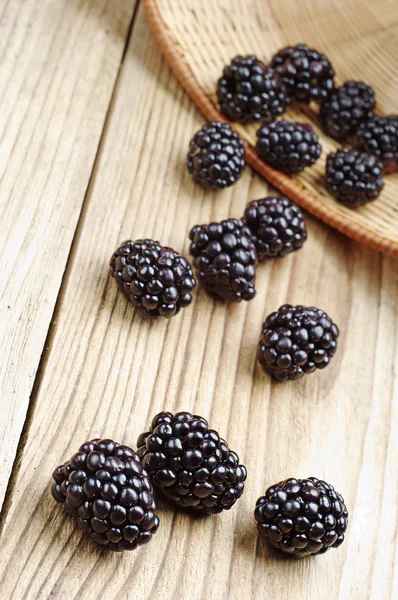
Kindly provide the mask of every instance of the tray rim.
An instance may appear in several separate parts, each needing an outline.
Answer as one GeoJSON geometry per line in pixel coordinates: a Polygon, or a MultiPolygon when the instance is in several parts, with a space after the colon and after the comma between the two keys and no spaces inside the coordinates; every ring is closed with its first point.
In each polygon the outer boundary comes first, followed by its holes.
{"type": "MultiPolygon", "coordinates": [[[[260,160],[251,144],[244,140],[246,155],[246,162],[257,172],[282,193],[313,215],[334,228],[357,241],[394,257],[398,257],[398,240],[395,242],[369,229],[363,225],[346,220],[344,216],[334,211],[327,205],[321,202],[299,182],[280,172],[260,160]]],[[[182,55],[176,46],[164,23],[156,0],[141,0],[156,40],[162,51],[168,64],[196,106],[208,121],[219,121],[227,123],[234,129],[234,124],[228,121],[211,101],[199,84],[191,69],[185,62],[182,55]]]]}

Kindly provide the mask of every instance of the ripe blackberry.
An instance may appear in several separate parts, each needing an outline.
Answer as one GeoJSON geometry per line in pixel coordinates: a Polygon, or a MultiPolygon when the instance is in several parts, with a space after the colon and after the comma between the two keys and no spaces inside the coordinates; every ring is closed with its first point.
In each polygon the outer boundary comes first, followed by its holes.
{"type": "Polygon", "coordinates": [[[304,44],[300,44],[293,47],[287,47],[277,52],[274,56],[271,62],[271,66],[280,74],[287,88],[289,95],[299,101],[309,103],[310,101],[323,102],[334,88],[334,69],[326,56],[313,49],[304,44]]]}
{"type": "Polygon", "coordinates": [[[257,263],[257,259],[255,247],[251,239],[251,232],[241,220],[233,219],[229,219],[216,223],[211,223],[207,225],[197,225],[192,228],[189,235],[191,240],[190,253],[194,258],[194,262],[198,272],[198,279],[209,293],[231,301],[251,300],[255,294],[255,271],[257,263]]]}
{"type": "Polygon", "coordinates": [[[340,87],[335,89],[322,105],[320,111],[320,117],[323,129],[330,136],[336,138],[343,138],[353,133],[360,124],[372,117],[375,104],[375,94],[373,89],[369,86],[361,82],[349,81],[340,87]]]}
{"type": "Polygon", "coordinates": [[[63,503],[66,511],[75,517],[78,525],[96,542],[114,551],[131,550],[150,541],[159,524],[159,520],[155,513],[156,509],[152,485],[136,453],[130,448],[108,439],[94,439],[83,444],[70,460],[55,469],[53,476],[52,495],[57,502],[63,503]]]}
{"type": "Polygon", "coordinates": [[[219,189],[231,186],[240,178],[245,165],[245,153],[244,144],[239,135],[226,124],[217,122],[210,122],[202,127],[195,135],[191,141],[188,156],[188,169],[198,183],[207,189],[219,189]]]}
{"type": "Polygon", "coordinates": [[[224,67],[223,76],[219,79],[217,87],[217,96],[221,111],[230,121],[251,122],[270,117],[275,117],[284,113],[290,102],[285,85],[277,73],[271,68],[267,66],[255,56],[238,56],[233,59],[230,65],[224,67]]]}
{"type": "Polygon", "coordinates": [[[137,307],[142,315],[146,317],[156,318],[160,316],[169,317],[178,313],[180,309],[189,305],[193,299],[191,294],[196,284],[191,267],[187,259],[169,247],[162,247],[160,243],[149,239],[133,241],[129,240],[124,242],[113,255],[110,262],[111,272],[119,287],[126,295],[133,305],[137,307]]]}
{"type": "Polygon", "coordinates": [[[299,379],[306,373],[325,368],[336,351],[339,332],[338,328],[324,311],[313,307],[293,306],[286,304],[268,316],[264,324],[258,350],[258,359],[264,370],[280,381],[299,379]]]}
{"type": "Polygon", "coordinates": [[[386,173],[398,170],[398,115],[391,115],[386,117],[379,117],[375,116],[369,120],[361,124],[357,130],[353,141],[356,148],[374,155],[382,161],[384,166],[384,170],[386,173]]]}
{"type": "Polygon", "coordinates": [[[282,257],[289,253],[302,247],[307,237],[307,230],[303,215],[299,207],[287,198],[282,196],[280,197],[270,197],[251,202],[246,209],[244,215],[244,221],[252,233],[252,239],[255,245],[259,259],[282,257]]]}
{"type": "Polygon", "coordinates": [[[137,442],[139,456],[154,485],[160,489],[166,497],[183,508],[192,508],[215,515],[223,510],[229,510],[242,495],[247,472],[245,467],[239,464],[239,456],[229,449],[227,444],[214,430],[209,429],[207,421],[202,417],[185,412],[180,412],[174,415],[168,412],[160,412],[153,420],[149,431],[140,435],[137,442]]]}
{"type": "Polygon", "coordinates": [[[348,521],[348,512],[342,496],[334,490],[333,486],[312,476],[305,480],[291,478],[276,484],[268,488],[264,496],[259,498],[256,505],[255,516],[259,532],[271,546],[298,558],[327,552],[331,547],[336,548],[343,543],[348,521]]]}
{"type": "Polygon", "coordinates": [[[330,153],[327,158],[326,165],[326,187],[337,200],[348,207],[353,208],[363,205],[377,198],[382,190],[384,184],[383,179],[383,166],[382,162],[372,155],[364,152],[354,151],[344,148],[334,153],[330,153]]]}
{"type": "Polygon", "coordinates": [[[256,146],[257,153],[261,159],[275,168],[287,174],[293,174],[301,172],[305,168],[313,164],[317,161],[321,154],[322,149],[317,136],[311,125],[303,123],[280,120],[267,122],[257,131],[258,140],[256,146]]]}

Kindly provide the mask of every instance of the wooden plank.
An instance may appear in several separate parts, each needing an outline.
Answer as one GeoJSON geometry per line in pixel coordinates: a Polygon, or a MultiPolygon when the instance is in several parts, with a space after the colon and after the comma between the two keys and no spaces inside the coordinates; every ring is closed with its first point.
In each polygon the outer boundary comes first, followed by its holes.
{"type": "Polygon", "coordinates": [[[256,299],[233,307],[212,300],[199,290],[192,306],[170,321],[146,322],[133,312],[109,276],[107,264],[112,251],[124,238],[150,236],[187,253],[187,232],[192,224],[241,215],[248,200],[266,195],[268,186],[248,169],[236,186],[214,195],[193,184],[184,164],[189,140],[202,121],[161,58],[140,10],[120,79],[85,212],[71,258],[52,342],[0,547],[0,597],[22,599],[150,599],[293,599],[332,598],[361,600],[393,598],[397,519],[397,417],[398,263],[353,242],[308,216],[309,238],[302,250],[281,260],[259,266],[256,299]],[[161,527],[150,545],[135,552],[115,556],[95,547],[51,499],[49,487],[52,469],[86,439],[101,434],[134,445],[138,434],[161,408],[191,410],[203,415],[223,434],[248,468],[247,488],[241,500],[229,513],[197,520],[161,501],[161,527]],[[305,477],[313,475],[329,480],[345,497],[351,514],[346,544],[322,557],[300,561],[282,559],[258,541],[252,515],[256,499],[268,485],[289,476],[305,477]],[[339,350],[328,369],[292,383],[276,384],[255,365],[256,346],[264,316],[286,301],[321,306],[342,327],[339,350]]]}
{"type": "Polygon", "coordinates": [[[133,13],[136,0],[67,0],[15,0],[0,3],[0,205],[1,225],[0,248],[0,346],[2,350],[0,361],[0,445],[2,450],[0,464],[0,509],[3,500],[29,403],[29,398],[84,198],[133,13]]]}

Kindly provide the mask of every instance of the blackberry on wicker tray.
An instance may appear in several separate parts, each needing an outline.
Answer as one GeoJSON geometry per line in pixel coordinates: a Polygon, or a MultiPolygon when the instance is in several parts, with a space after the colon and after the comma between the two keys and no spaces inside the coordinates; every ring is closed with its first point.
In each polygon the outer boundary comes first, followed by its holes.
{"type": "Polygon", "coordinates": [[[131,550],[150,541],[159,526],[152,485],[136,453],[130,448],[108,439],[94,439],[83,444],[70,460],[58,467],[53,474],[52,495],[57,502],[63,503],[66,511],[75,517],[78,525],[96,542],[114,551],[131,550]]]}
{"type": "Polygon", "coordinates": [[[244,215],[244,221],[252,233],[252,239],[255,245],[259,259],[282,257],[289,253],[302,247],[307,237],[307,230],[303,215],[299,207],[287,198],[282,196],[280,197],[269,197],[251,202],[246,209],[244,215]]]}
{"type": "Polygon", "coordinates": [[[113,255],[110,262],[111,272],[119,287],[126,295],[133,305],[137,307],[142,315],[146,317],[156,318],[160,316],[169,317],[178,313],[180,309],[189,305],[193,299],[191,294],[196,284],[189,261],[171,248],[161,246],[160,243],[149,239],[133,241],[129,240],[121,245],[113,255]]]}
{"type": "Polygon", "coordinates": [[[238,455],[229,449],[228,445],[215,430],[209,428],[207,421],[202,417],[185,412],[180,412],[174,415],[168,412],[163,412],[155,416],[148,432],[141,434],[137,442],[138,450],[143,466],[150,476],[154,485],[160,489],[167,498],[183,508],[193,508],[206,513],[215,514],[231,508],[243,493],[246,476],[246,468],[240,464],[238,455]]]}
{"type": "Polygon", "coordinates": [[[271,546],[298,558],[319,554],[323,554],[331,548],[337,548],[343,543],[348,522],[348,512],[342,496],[334,490],[333,486],[314,477],[310,477],[304,480],[291,478],[276,484],[268,488],[264,496],[258,499],[254,513],[259,532],[271,546]]]}
{"type": "Polygon", "coordinates": [[[340,87],[335,89],[322,105],[320,111],[320,118],[324,131],[330,136],[336,138],[344,138],[353,133],[360,124],[372,117],[375,104],[375,94],[373,89],[364,83],[353,81],[349,81],[340,87]]]}
{"type": "Polygon", "coordinates": [[[256,146],[257,153],[260,158],[275,168],[287,174],[293,174],[301,172],[303,169],[313,164],[317,161],[321,154],[322,149],[317,136],[311,125],[304,123],[293,122],[281,120],[266,122],[257,132],[258,140],[256,146]]]}
{"type": "Polygon", "coordinates": [[[384,185],[383,178],[383,164],[378,158],[368,153],[351,150],[344,148],[328,155],[326,165],[326,187],[337,200],[343,204],[351,208],[355,208],[376,199],[379,195],[384,185]]]}
{"type": "Polygon", "coordinates": [[[251,122],[283,114],[290,102],[285,85],[277,73],[271,68],[267,66],[255,56],[236,56],[229,65],[224,68],[223,75],[218,81],[217,90],[217,96],[221,111],[230,121],[251,122]]]}
{"type": "Polygon", "coordinates": [[[255,273],[257,262],[256,250],[251,238],[251,233],[247,226],[240,220],[234,219],[228,219],[217,223],[211,223],[207,225],[197,225],[193,227],[189,235],[191,240],[190,253],[194,258],[194,262],[197,269],[198,278],[208,293],[218,296],[226,300],[238,302],[242,300],[251,300],[255,294],[255,273]]]}
{"type": "Polygon", "coordinates": [[[280,381],[299,379],[305,374],[327,367],[337,348],[337,339],[339,335],[339,329],[325,312],[315,307],[293,306],[287,304],[280,307],[278,311],[271,313],[264,323],[258,349],[258,359],[264,370],[280,381]]]}
{"type": "Polygon", "coordinates": [[[287,47],[277,52],[274,56],[271,62],[271,66],[280,74],[288,90],[288,94],[299,101],[309,103],[310,101],[323,102],[334,88],[334,69],[326,56],[316,50],[310,48],[304,44],[300,44],[292,47],[287,47]]]}
{"type": "Polygon", "coordinates": [[[375,116],[367,121],[361,124],[357,130],[353,140],[355,148],[373,154],[383,162],[384,170],[386,173],[393,172],[398,170],[398,115],[391,115],[386,117],[379,117],[375,116]]]}
{"type": "Polygon", "coordinates": [[[244,144],[239,135],[226,124],[218,122],[210,122],[202,127],[195,135],[191,141],[188,156],[188,169],[198,183],[207,189],[221,189],[232,185],[240,178],[245,165],[245,153],[244,144]]]}

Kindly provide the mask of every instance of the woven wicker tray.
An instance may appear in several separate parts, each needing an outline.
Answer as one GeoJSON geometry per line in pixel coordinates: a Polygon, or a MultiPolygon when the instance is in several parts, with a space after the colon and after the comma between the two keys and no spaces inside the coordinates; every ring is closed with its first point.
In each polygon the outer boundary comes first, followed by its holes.
{"type": "MultiPolygon", "coordinates": [[[[389,0],[282,0],[142,0],[156,37],[171,67],[197,106],[208,120],[225,120],[218,109],[215,94],[216,82],[224,66],[237,54],[255,54],[267,63],[276,50],[286,45],[304,42],[326,53],[335,67],[337,85],[348,79],[364,80],[376,89],[378,112],[386,114],[398,111],[398,73],[394,66],[398,52],[398,2],[389,0]]],[[[383,192],[376,201],[353,211],[337,203],[324,188],[325,156],[340,145],[324,135],[320,128],[315,108],[297,104],[287,112],[287,118],[311,122],[319,135],[323,148],[322,158],[315,165],[292,179],[259,160],[254,149],[257,125],[242,126],[237,124],[232,125],[247,142],[247,160],[251,166],[282,192],[320,219],[355,239],[394,256],[398,256],[398,174],[386,176],[383,192]]]]}

